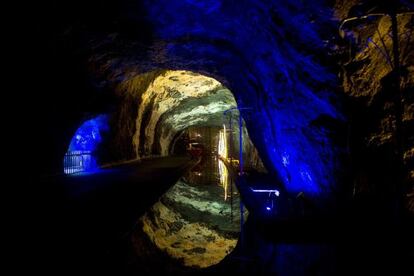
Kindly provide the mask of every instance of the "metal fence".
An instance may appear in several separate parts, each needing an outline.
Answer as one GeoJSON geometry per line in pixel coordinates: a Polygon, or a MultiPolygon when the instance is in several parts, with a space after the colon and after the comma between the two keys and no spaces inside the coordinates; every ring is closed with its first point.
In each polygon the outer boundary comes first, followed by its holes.
{"type": "Polygon", "coordinates": [[[66,174],[70,174],[87,171],[91,169],[93,165],[93,161],[91,152],[89,151],[74,151],[70,152],[67,152],[64,157],[64,173],[66,174]]]}

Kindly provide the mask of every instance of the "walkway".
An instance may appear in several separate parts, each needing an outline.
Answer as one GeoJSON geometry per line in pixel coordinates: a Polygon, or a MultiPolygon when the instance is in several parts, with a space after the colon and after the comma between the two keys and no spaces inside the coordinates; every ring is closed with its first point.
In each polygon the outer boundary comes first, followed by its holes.
{"type": "Polygon", "coordinates": [[[142,162],[135,162],[109,169],[102,170],[100,173],[55,177],[39,183],[43,195],[37,199],[41,208],[37,213],[39,219],[28,234],[40,232],[40,237],[32,237],[41,242],[36,247],[29,250],[34,258],[40,258],[35,264],[46,273],[56,272],[56,275],[92,273],[93,276],[112,271],[120,274],[118,261],[124,261],[117,248],[133,228],[138,218],[169,188],[195,163],[187,157],[168,157],[143,160],[142,162]]]}

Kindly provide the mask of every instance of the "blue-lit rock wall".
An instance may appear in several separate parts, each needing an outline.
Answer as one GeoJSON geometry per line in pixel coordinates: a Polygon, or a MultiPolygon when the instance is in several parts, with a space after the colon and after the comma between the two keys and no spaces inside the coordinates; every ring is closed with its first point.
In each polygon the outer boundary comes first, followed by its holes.
{"type": "Polygon", "coordinates": [[[102,140],[102,132],[108,131],[109,126],[108,121],[109,119],[107,115],[101,115],[86,121],[79,127],[73,136],[70,143],[68,150],[69,152],[74,151],[88,151],[92,152],[95,151],[102,140]]]}
{"type": "Polygon", "coordinates": [[[112,81],[122,82],[131,77],[131,71],[145,72],[158,68],[185,69],[211,76],[223,83],[234,93],[239,106],[252,108],[243,114],[252,139],[268,169],[276,174],[280,182],[292,193],[304,192],[322,203],[324,199],[333,198],[340,182],[345,135],[341,133],[341,124],[346,118],[342,115],[335,71],[329,67],[333,47],[329,42],[337,32],[333,9],[325,5],[323,1],[170,1],[145,1],[139,8],[131,3],[127,6],[129,19],[131,23],[143,13],[151,31],[151,42],[144,46],[140,45],[119,50],[123,36],[107,36],[97,44],[92,60],[106,70],[112,81]],[[99,52],[109,50],[118,54],[109,56],[99,52]]]}
{"type": "Polygon", "coordinates": [[[98,169],[98,163],[97,152],[102,142],[104,133],[109,131],[109,115],[100,115],[82,123],[82,124],[76,131],[71,139],[68,149],[63,161],[64,163],[64,173],[69,174],[79,172],[89,172],[98,169]]]}

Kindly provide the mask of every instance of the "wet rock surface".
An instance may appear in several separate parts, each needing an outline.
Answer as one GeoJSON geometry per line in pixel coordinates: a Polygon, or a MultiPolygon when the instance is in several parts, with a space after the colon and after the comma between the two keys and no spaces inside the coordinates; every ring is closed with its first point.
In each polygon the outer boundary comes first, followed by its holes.
{"type": "Polygon", "coordinates": [[[167,253],[171,258],[179,260],[183,265],[188,267],[205,268],[217,264],[235,248],[240,230],[240,215],[238,194],[234,188],[233,198],[224,199],[224,188],[220,184],[217,165],[211,165],[220,161],[215,158],[207,156],[208,160],[204,164],[202,171],[203,175],[212,174],[212,176],[196,178],[190,176],[197,172],[189,172],[187,176],[181,179],[161,197],[159,201],[151,207],[140,220],[142,227],[142,233],[151,241],[153,245],[163,252],[167,253]],[[193,182],[185,182],[189,177],[193,182]]]}

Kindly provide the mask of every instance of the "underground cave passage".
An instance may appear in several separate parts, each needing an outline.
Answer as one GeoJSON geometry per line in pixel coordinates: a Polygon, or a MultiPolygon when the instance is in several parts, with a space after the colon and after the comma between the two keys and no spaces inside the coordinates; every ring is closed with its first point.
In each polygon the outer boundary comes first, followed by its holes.
{"type": "MultiPolygon", "coordinates": [[[[181,175],[176,175],[167,181],[158,179],[150,180],[148,184],[134,200],[139,201],[151,187],[159,185],[166,189],[163,193],[159,190],[152,191],[155,201],[141,210],[146,212],[140,217],[131,237],[134,254],[132,254],[139,264],[149,257],[141,252],[156,252],[151,256],[157,260],[160,254],[165,254],[175,262],[177,267],[204,268],[217,264],[230,253],[236,246],[242,222],[247,219],[248,212],[245,208],[241,209],[240,197],[235,181],[239,170],[240,158],[244,158],[243,169],[245,173],[258,173],[266,171],[257,151],[249,137],[244,120],[240,116],[235,99],[231,91],[214,79],[193,72],[164,70],[159,72],[140,75],[128,85],[127,96],[120,101],[113,112],[93,117],[83,122],[73,135],[67,152],[64,157],[64,173],[78,176],[73,180],[89,185],[93,184],[81,180],[84,172],[88,172],[89,182],[99,182],[105,176],[102,186],[111,185],[108,179],[117,179],[122,174],[127,175],[133,173],[135,166],[150,178],[158,170],[157,163],[163,160],[170,166],[176,166],[174,157],[180,159],[180,166],[186,165],[181,175]],[[163,182],[171,183],[175,179],[175,183],[168,188],[163,182]],[[146,83],[146,87],[141,87],[142,83],[146,83]],[[241,210],[244,217],[241,221],[241,210]],[[125,156],[133,157],[125,160],[125,156]]],[[[82,187],[79,191],[91,189],[82,187]]]]}
{"type": "MultiPolygon", "coordinates": [[[[143,95],[144,103],[151,103],[153,107],[149,113],[142,112],[142,122],[156,125],[153,137],[147,127],[140,135],[141,139],[145,139],[150,135],[153,145],[145,146],[145,140],[139,154],[148,154],[151,147],[154,152],[173,155],[182,154],[189,156],[195,161],[195,165],[178,180],[140,219],[139,224],[141,228],[133,237],[134,243],[141,245],[146,243],[137,240],[147,239],[160,250],[186,266],[203,268],[219,263],[236,245],[240,229],[240,198],[234,183],[234,176],[230,176],[229,169],[234,174],[238,164],[239,154],[239,121],[236,102],[230,91],[214,80],[194,73],[182,71],[168,71],[165,75],[154,80],[153,85],[143,95]],[[226,114],[230,109],[236,112],[226,114]],[[233,129],[228,128],[233,121],[233,129]],[[153,95],[156,90],[160,95],[153,95]],[[141,134],[148,135],[143,138],[141,134]]],[[[263,171],[264,169],[258,154],[249,137],[244,123],[242,123],[242,153],[246,161],[244,167],[246,171],[257,170],[263,171]]],[[[136,246],[136,252],[143,251],[142,247],[136,246]]],[[[248,215],[244,208],[244,216],[248,215]]]]}
{"type": "MultiPolygon", "coordinates": [[[[24,140],[14,149],[23,149],[24,153],[11,155],[18,158],[16,178],[28,176],[34,193],[28,193],[33,202],[28,209],[34,223],[26,223],[27,213],[17,219],[25,222],[23,238],[37,241],[27,255],[44,274],[57,275],[63,270],[69,274],[112,275],[164,275],[196,273],[266,275],[405,275],[405,270],[413,270],[414,227],[414,7],[411,0],[315,0],[311,1],[253,0],[89,0],[31,2],[27,22],[16,36],[22,38],[23,49],[15,57],[24,56],[15,75],[20,80],[12,83],[30,86],[17,96],[18,107],[11,117],[27,111],[15,125],[23,135],[6,134],[24,140]],[[29,107],[20,108],[23,98],[29,107]],[[30,165],[23,166],[26,155],[30,165]]],[[[23,262],[19,267],[35,268],[23,262]]]]}

